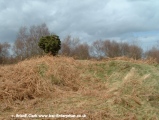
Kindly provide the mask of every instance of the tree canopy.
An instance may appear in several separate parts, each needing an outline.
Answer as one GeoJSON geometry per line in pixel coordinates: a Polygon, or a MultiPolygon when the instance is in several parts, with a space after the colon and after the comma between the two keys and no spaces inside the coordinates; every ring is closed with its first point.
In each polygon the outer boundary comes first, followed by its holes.
{"type": "Polygon", "coordinates": [[[59,38],[59,36],[55,35],[51,35],[49,36],[41,37],[41,38],[38,44],[40,48],[44,50],[45,53],[49,53],[53,55],[53,56],[57,55],[58,52],[61,48],[61,42],[59,38]]]}

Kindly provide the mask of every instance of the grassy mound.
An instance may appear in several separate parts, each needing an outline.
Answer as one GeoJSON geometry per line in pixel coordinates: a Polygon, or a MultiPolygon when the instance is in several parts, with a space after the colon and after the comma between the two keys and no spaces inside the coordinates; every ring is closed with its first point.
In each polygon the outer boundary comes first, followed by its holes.
{"type": "MultiPolygon", "coordinates": [[[[40,58],[33,58],[29,60],[24,61],[14,65],[0,66],[0,118],[12,119],[10,115],[23,114],[41,114],[45,115],[52,114],[72,114],[76,115],[78,114],[82,115],[85,114],[87,118],[77,118],[75,119],[100,120],[108,120],[106,119],[115,120],[135,120],[142,119],[155,120],[159,119],[159,80],[159,66],[156,64],[147,64],[147,62],[137,61],[132,61],[124,59],[112,59],[99,61],[91,60],[74,60],[73,58],[44,56],[40,58]]],[[[42,119],[36,117],[33,119],[42,119]]],[[[65,119],[63,118],[55,118],[58,119],[65,119]]],[[[30,118],[24,118],[27,119],[32,119],[30,118]]]]}

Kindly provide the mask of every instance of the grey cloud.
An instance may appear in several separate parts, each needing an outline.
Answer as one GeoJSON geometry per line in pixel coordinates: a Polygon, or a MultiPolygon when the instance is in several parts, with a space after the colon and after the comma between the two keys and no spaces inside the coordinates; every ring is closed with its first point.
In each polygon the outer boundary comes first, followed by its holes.
{"type": "Polygon", "coordinates": [[[48,26],[51,31],[56,33],[61,36],[61,39],[67,35],[71,35],[79,37],[84,41],[88,41],[98,39],[115,38],[126,39],[133,38],[132,33],[152,31],[153,30],[159,30],[158,26],[157,26],[159,19],[158,7],[159,3],[157,0],[119,0],[121,1],[113,0],[83,0],[85,1],[74,0],[16,0],[12,1],[6,0],[0,0],[0,16],[2,16],[0,19],[0,26],[3,26],[0,28],[1,34],[4,33],[6,34],[0,35],[0,41],[8,40],[11,41],[15,40],[16,34],[21,26],[27,26],[40,24],[45,22],[48,26]],[[9,35],[5,36],[8,31],[9,35]]]}

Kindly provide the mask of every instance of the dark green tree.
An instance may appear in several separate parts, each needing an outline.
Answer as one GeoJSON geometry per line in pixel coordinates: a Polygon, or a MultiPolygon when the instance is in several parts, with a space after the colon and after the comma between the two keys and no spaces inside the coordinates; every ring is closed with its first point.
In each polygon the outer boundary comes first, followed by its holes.
{"type": "Polygon", "coordinates": [[[44,50],[45,53],[49,53],[54,56],[57,55],[58,52],[61,48],[61,42],[59,38],[59,36],[55,35],[51,35],[49,36],[41,37],[41,38],[38,44],[40,48],[44,50]]]}

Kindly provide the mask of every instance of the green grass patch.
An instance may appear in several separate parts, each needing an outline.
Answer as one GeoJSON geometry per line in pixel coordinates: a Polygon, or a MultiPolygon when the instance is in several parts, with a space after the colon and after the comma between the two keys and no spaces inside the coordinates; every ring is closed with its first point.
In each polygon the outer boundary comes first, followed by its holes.
{"type": "Polygon", "coordinates": [[[46,64],[42,63],[38,65],[38,72],[42,78],[43,77],[44,77],[47,70],[48,70],[48,66],[46,64]]]}

